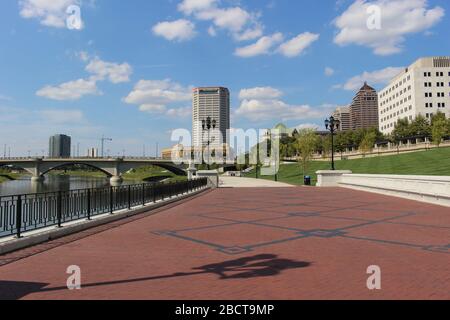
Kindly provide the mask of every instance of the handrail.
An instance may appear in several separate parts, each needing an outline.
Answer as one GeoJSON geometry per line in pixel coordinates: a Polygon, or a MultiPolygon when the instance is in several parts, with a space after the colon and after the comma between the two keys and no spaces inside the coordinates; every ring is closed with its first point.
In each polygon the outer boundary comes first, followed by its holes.
{"type": "Polygon", "coordinates": [[[207,178],[171,183],[148,183],[110,187],[93,188],[51,192],[5,196],[0,197],[0,238],[16,235],[19,239],[24,232],[32,231],[52,226],[61,227],[64,223],[87,219],[104,214],[112,214],[119,210],[127,210],[139,206],[143,206],[180,195],[187,194],[206,187],[208,183],[207,178]]]}

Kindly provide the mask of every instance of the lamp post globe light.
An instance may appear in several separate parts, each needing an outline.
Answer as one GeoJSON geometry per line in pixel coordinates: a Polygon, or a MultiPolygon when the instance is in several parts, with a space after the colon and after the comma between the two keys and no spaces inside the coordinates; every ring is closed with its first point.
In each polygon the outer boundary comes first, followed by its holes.
{"type": "Polygon", "coordinates": [[[339,130],[340,126],[340,121],[335,119],[332,115],[330,118],[325,120],[325,126],[328,131],[330,131],[331,135],[332,158],[331,164],[333,172],[335,170],[334,151],[334,138],[335,132],[339,130]]]}
{"type": "MultiPolygon", "coordinates": [[[[202,128],[203,132],[207,131],[208,141],[207,139],[208,155],[208,161],[207,166],[208,164],[208,170],[210,170],[210,142],[211,144],[210,137],[210,130],[213,129],[214,131],[217,125],[217,121],[212,119],[211,117],[208,117],[204,120],[202,120],[202,128]]],[[[204,149],[202,144],[202,165],[204,162],[204,149]]]]}

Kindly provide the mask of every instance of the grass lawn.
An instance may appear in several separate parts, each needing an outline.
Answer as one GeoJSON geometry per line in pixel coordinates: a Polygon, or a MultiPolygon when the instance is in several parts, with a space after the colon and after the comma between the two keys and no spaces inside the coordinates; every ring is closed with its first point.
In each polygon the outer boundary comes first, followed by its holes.
{"type": "MultiPolygon", "coordinates": [[[[450,176],[450,148],[442,148],[426,151],[389,156],[350,160],[336,161],[336,170],[350,170],[354,173],[369,174],[388,174],[411,175],[435,175],[450,176]]],[[[295,164],[282,165],[280,169],[278,181],[296,185],[303,185],[302,171],[299,164],[295,164]]],[[[330,170],[330,162],[324,162],[316,161],[311,163],[307,173],[313,178],[313,186],[318,181],[315,172],[319,170],[330,170]]],[[[253,172],[245,176],[255,178],[255,173],[253,172]]],[[[273,177],[261,177],[265,179],[273,180],[273,177]]]]}

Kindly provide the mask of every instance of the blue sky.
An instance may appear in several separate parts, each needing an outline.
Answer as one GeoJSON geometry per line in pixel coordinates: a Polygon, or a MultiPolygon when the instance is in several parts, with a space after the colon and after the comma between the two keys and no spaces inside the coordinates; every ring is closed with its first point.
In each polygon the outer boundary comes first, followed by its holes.
{"type": "Polygon", "coordinates": [[[75,144],[79,142],[82,155],[88,147],[98,147],[103,133],[115,141],[107,146],[113,156],[125,150],[128,155],[142,155],[145,143],[147,155],[154,155],[157,141],[161,148],[171,146],[170,133],[175,128],[191,128],[190,107],[191,87],[215,85],[227,86],[232,92],[232,128],[266,128],[282,121],[292,127],[303,125],[322,125],[324,117],[336,106],[348,104],[360,84],[365,80],[379,89],[402,68],[422,56],[449,55],[450,44],[448,35],[450,6],[446,0],[307,1],[293,0],[144,0],[7,0],[0,3],[0,132],[1,156],[4,143],[11,147],[13,155],[40,154],[48,149],[48,136],[55,133],[65,133],[71,135],[75,144]],[[82,29],[68,29],[66,8],[74,4],[81,9],[82,29]],[[381,28],[368,30],[367,19],[374,17],[366,11],[372,4],[380,8],[381,28]]]}

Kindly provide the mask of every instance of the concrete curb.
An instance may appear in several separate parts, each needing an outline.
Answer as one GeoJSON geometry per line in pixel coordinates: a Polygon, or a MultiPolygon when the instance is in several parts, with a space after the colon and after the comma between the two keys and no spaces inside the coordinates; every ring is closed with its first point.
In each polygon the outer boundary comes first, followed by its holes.
{"type": "Polygon", "coordinates": [[[60,238],[93,228],[147,212],[165,207],[175,203],[195,197],[211,189],[209,188],[203,188],[203,189],[168,200],[162,201],[155,203],[146,204],[146,206],[135,207],[130,210],[124,210],[118,211],[113,214],[105,214],[94,217],[90,220],[81,220],[63,224],[62,228],[55,227],[55,226],[43,229],[23,233],[23,237],[19,239],[11,237],[11,239],[0,242],[0,256],[4,254],[8,253],[60,238]]]}

